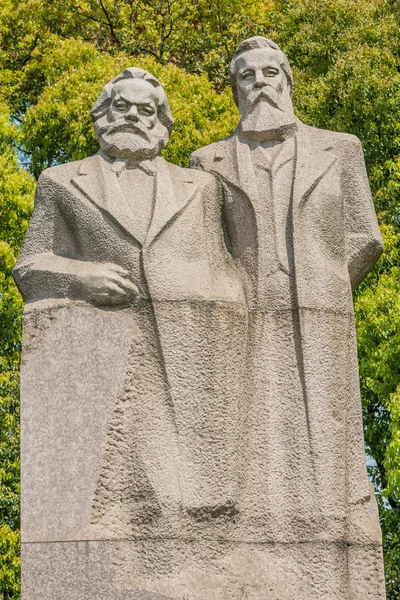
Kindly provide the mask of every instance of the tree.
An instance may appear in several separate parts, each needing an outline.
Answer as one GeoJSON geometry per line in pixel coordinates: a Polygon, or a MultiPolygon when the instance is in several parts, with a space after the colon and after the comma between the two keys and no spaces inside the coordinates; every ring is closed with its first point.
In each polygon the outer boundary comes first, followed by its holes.
{"type": "Polygon", "coordinates": [[[20,350],[22,301],[10,274],[29,219],[33,201],[34,181],[25,170],[19,167],[15,150],[15,144],[19,136],[17,130],[9,122],[9,109],[2,103],[0,109],[0,327],[0,339],[0,596],[5,599],[17,597],[19,589],[19,412],[18,407],[20,350]]]}

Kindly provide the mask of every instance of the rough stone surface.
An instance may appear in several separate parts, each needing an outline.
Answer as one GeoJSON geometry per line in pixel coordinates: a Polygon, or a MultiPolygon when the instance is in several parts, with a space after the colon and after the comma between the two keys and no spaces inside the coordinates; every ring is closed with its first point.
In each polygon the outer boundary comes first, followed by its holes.
{"type": "Polygon", "coordinates": [[[165,94],[156,79],[140,69],[128,69],[104,88],[92,112],[101,152],[84,160],[48,169],[40,177],[33,216],[14,274],[26,302],[21,379],[23,600],[242,600],[384,600],[381,536],[375,498],[365,467],[352,292],[380,255],[382,244],[370,194],[360,143],[354,136],[317,130],[297,122],[290,103],[291,73],[284,54],[265,38],[252,38],[239,46],[230,68],[242,122],[232,136],[196,152],[191,159],[197,170],[180,169],[159,157],[173,124],[165,94]]]}
{"type": "MultiPolygon", "coordinates": [[[[205,600],[211,598],[217,600],[292,600],[296,598],[333,600],[352,597],[348,592],[347,566],[353,549],[333,543],[311,543],[279,545],[271,544],[228,544],[224,541],[212,540],[208,542],[149,539],[138,541],[102,542],[77,542],[46,544],[24,544],[22,558],[31,568],[24,578],[23,595],[44,600],[104,600],[112,597],[118,600],[171,600],[177,598],[191,600],[205,600]]],[[[359,577],[352,588],[369,600],[376,598],[383,583],[382,574],[378,570],[368,582],[359,577]]],[[[371,547],[362,551],[354,567],[362,569],[362,560],[376,561],[380,555],[380,548],[371,547]]]]}
{"type": "MultiPolygon", "coordinates": [[[[352,296],[352,291],[373,267],[382,250],[382,240],[374,210],[360,142],[355,136],[311,128],[296,119],[291,108],[292,74],[286,57],[272,41],[256,36],[238,45],[231,64],[231,83],[242,120],[233,135],[193,153],[190,166],[214,174],[220,180],[224,191],[223,218],[226,242],[244,282],[247,304],[250,310],[248,325],[248,394],[244,476],[240,497],[248,502],[239,513],[249,523],[244,540],[264,535],[278,544],[327,541],[348,544],[347,560],[342,564],[341,586],[331,575],[336,597],[360,600],[366,597],[385,599],[380,529],[376,502],[366,472],[352,296]]],[[[314,597],[299,587],[290,597],[300,599],[314,597]]],[[[330,597],[328,592],[319,592],[320,599],[330,597]]],[[[303,566],[312,568],[305,554],[303,566]]],[[[319,559],[321,568],[325,561],[322,551],[319,559]]]]}

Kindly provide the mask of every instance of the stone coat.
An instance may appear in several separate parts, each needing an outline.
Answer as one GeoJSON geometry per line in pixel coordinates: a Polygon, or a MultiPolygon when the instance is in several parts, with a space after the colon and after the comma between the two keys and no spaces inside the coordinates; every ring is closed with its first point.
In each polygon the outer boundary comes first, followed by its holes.
{"type": "MultiPolygon", "coordinates": [[[[376,219],[360,142],[355,136],[312,128],[300,123],[296,137],[296,163],[291,194],[294,241],[292,251],[296,269],[297,306],[305,308],[352,311],[351,285],[354,289],[374,265],[382,250],[382,239],[376,219]]],[[[191,166],[217,175],[223,183],[225,194],[225,223],[229,245],[233,256],[239,264],[245,264],[246,253],[256,255],[263,250],[257,248],[257,228],[255,202],[257,191],[249,162],[250,158],[246,143],[240,142],[240,137],[237,131],[231,136],[197,151],[191,155],[191,166]]]]}
{"type": "MultiPolygon", "coordinates": [[[[315,583],[299,597],[315,598],[384,599],[380,528],[375,498],[366,472],[352,295],[352,290],[373,267],[382,251],[382,240],[375,214],[360,142],[355,136],[315,129],[299,122],[296,134],[292,184],[285,191],[289,199],[288,235],[278,235],[279,253],[287,255],[290,279],[290,298],[282,301],[277,290],[275,298],[259,292],[268,289],[269,279],[262,269],[262,247],[258,247],[262,211],[248,145],[241,139],[239,129],[229,137],[197,151],[191,156],[191,166],[218,176],[224,188],[223,218],[227,245],[245,281],[249,312],[248,411],[239,508],[247,525],[245,535],[248,542],[271,542],[277,556],[284,557],[287,581],[297,569],[310,569],[315,556],[322,572],[318,588],[315,583]],[[302,544],[304,558],[294,559],[296,544],[302,544]]],[[[279,154],[274,169],[280,166],[279,154]]]]}
{"type": "MultiPolygon", "coordinates": [[[[89,382],[94,365],[88,371],[83,356],[90,356],[93,333],[87,330],[91,322],[95,323],[98,344],[108,347],[110,373],[103,380],[121,380],[116,398],[103,389],[104,411],[102,448],[100,462],[84,476],[89,478],[76,513],[63,503],[71,487],[83,478],[84,460],[79,464],[66,463],[63,477],[57,479],[57,455],[47,457],[54,465],[47,464],[40,450],[33,463],[55,478],[45,487],[58,498],[41,499],[42,510],[54,513],[54,530],[61,536],[65,524],[65,539],[95,539],[97,535],[126,539],[137,530],[177,527],[182,514],[232,509],[235,498],[235,446],[237,438],[239,392],[246,342],[247,315],[241,280],[225,248],[220,223],[220,190],[216,178],[172,165],[160,157],[156,158],[155,205],[146,240],[138,239],[133,212],[121,192],[116,175],[101,154],[80,161],[54,167],[43,172],[38,183],[34,212],[13,274],[30,312],[37,305],[43,328],[49,327],[37,353],[55,353],[51,340],[58,323],[63,338],[59,350],[61,356],[65,345],[68,368],[59,362],[57,368],[59,383],[55,396],[37,371],[35,375],[27,364],[22,371],[22,380],[34,377],[29,386],[50,403],[65,396],[63,407],[78,402],[78,407],[90,392],[89,384],[72,393],[76,381],[89,382]],[[128,306],[102,308],[89,306],[80,282],[81,270],[90,268],[91,263],[114,263],[128,270],[140,296],[128,306]],[[59,307],[50,319],[40,316],[41,302],[52,298],[59,307]],[[128,342],[126,367],[121,379],[115,357],[128,342]],[[126,328],[113,353],[111,329],[126,328]],[[82,513],[84,504],[91,513],[90,520],[82,513]],[[78,355],[71,357],[73,346],[78,355]]],[[[25,533],[34,525],[33,504],[25,512],[25,533]]],[[[84,437],[79,452],[88,457],[96,453],[96,448],[84,447],[84,437]]],[[[49,406],[43,415],[37,406],[34,418],[48,422],[49,406]]],[[[33,490],[37,484],[27,475],[25,490],[33,490]]],[[[25,339],[29,340],[29,318],[25,327],[25,339]]],[[[99,415],[94,412],[90,418],[95,422],[99,415]]]]}

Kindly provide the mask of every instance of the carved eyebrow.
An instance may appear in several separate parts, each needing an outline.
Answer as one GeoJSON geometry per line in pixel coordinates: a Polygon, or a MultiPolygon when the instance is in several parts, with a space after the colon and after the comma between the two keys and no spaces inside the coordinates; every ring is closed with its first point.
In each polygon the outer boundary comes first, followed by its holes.
{"type": "MultiPolygon", "coordinates": [[[[238,72],[243,72],[249,70],[253,71],[258,70],[256,69],[260,67],[257,65],[247,65],[238,69],[238,72]]],[[[279,70],[280,66],[281,65],[273,64],[268,64],[263,67],[261,67],[261,70],[270,69],[274,69],[279,70]]]]}
{"type": "Polygon", "coordinates": [[[156,104],[155,100],[150,99],[146,101],[142,102],[132,102],[128,99],[121,93],[120,93],[114,98],[114,102],[117,102],[121,100],[130,104],[135,104],[143,106],[152,106],[152,104],[156,104]]]}

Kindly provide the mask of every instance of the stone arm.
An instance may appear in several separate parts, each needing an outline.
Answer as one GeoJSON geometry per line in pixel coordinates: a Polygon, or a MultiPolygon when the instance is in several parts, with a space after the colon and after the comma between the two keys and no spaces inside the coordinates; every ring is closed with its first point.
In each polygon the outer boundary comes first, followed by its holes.
{"type": "Polygon", "coordinates": [[[214,259],[218,258],[217,264],[224,264],[228,267],[233,267],[233,261],[227,249],[225,240],[221,213],[223,205],[223,189],[221,184],[215,175],[209,175],[209,183],[203,188],[203,199],[206,229],[208,233],[208,249],[210,258],[214,259]]]}
{"type": "Polygon", "coordinates": [[[121,267],[112,264],[95,263],[70,257],[73,252],[71,248],[73,236],[70,225],[64,217],[59,207],[63,187],[55,182],[44,172],[39,179],[36,192],[34,210],[13,274],[15,281],[26,303],[44,299],[64,298],[87,301],[97,304],[120,304],[122,300],[126,300],[128,294],[137,292],[136,286],[125,279],[127,273],[121,267]]]}
{"type": "MultiPolygon", "coordinates": [[[[212,160],[213,153],[207,153],[207,156],[203,152],[203,148],[191,154],[189,158],[189,168],[201,171],[211,172],[212,160]]],[[[219,192],[221,200],[221,208],[219,216],[222,226],[224,245],[230,254],[232,250],[230,237],[226,225],[224,217],[225,191],[223,182],[221,182],[219,192]]],[[[214,175],[217,179],[218,179],[218,175],[214,175]]]]}
{"type": "Polygon", "coordinates": [[[212,296],[217,299],[234,302],[235,304],[240,303],[244,306],[246,305],[245,286],[246,283],[240,270],[227,249],[222,220],[223,194],[223,189],[221,184],[217,177],[208,173],[203,176],[207,178],[207,183],[202,189],[202,196],[204,216],[204,226],[206,234],[208,260],[212,270],[212,276],[208,284],[212,286],[212,296]]]}
{"type": "Polygon", "coordinates": [[[344,193],[345,215],[346,253],[349,274],[353,290],[357,287],[370,270],[371,271],[383,250],[383,241],[379,228],[369,185],[362,147],[360,141],[354,136],[348,137],[343,158],[342,189],[344,193]]]}
{"type": "MultiPolygon", "coordinates": [[[[213,220],[219,229],[219,241],[226,257],[227,264],[231,266],[240,277],[242,287],[248,297],[246,302],[249,302],[253,294],[254,284],[246,268],[237,260],[233,256],[233,250],[225,215],[225,206],[227,191],[224,182],[220,180],[217,174],[213,175],[217,186],[213,192],[214,197],[218,199],[218,203],[214,203],[214,211],[213,220]]],[[[213,159],[213,153],[208,151],[206,155],[202,148],[191,155],[189,161],[189,167],[193,169],[209,173],[212,171],[213,159]]]]}

